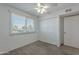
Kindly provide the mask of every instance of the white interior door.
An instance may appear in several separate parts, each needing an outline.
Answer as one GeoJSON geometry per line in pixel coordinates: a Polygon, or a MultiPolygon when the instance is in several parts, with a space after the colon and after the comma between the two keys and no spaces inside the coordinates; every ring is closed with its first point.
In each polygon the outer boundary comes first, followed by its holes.
{"type": "Polygon", "coordinates": [[[79,15],[74,16],[66,17],[64,19],[64,44],[70,46],[74,47],[79,48],[79,15]]]}

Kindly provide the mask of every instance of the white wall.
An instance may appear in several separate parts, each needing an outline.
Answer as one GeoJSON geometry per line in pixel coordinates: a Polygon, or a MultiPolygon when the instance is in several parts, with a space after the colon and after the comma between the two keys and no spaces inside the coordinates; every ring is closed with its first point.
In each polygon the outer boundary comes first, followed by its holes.
{"type": "MultiPolygon", "coordinates": [[[[19,47],[26,45],[33,42],[37,40],[37,31],[34,33],[25,34],[15,35],[10,35],[10,33],[8,32],[10,32],[9,28],[10,26],[9,21],[10,23],[9,11],[8,13],[8,9],[7,5],[6,7],[2,5],[0,5],[0,53],[6,52],[19,47]]],[[[38,27],[36,23],[37,23],[36,19],[37,20],[36,18],[35,20],[36,30],[37,28],[38,27]]],[[[23,13],[22,11],[21,13],[23,13]]]]}
{"type": "MultiPolygon", "coordinates": [[[[62,31],[60,29],[64,27],[61,26],[60,25],[64,24],[61,22],[61,18],[59,17],[59,15],[68,14],[68,13],[71,13],[76,11],[79,11],[79,6],[69,7],[68,8],[71,8],[72,10],[72,11],[67,13],[65,12],[65,9],[54,12],[53,13],[51,12],[51,14],[47,14],[47,15],[43,16],[40,18],[40,32],[38,27],[39,27],[39,23],[38,23],[39,21],[37,21],[37,19],[35,17],[33,17],[27,14],[27,16],[29,16],[33,18],[35,18],[35,22],[36,22],[36,28],[38,31],[36,31],[36,33],[23,34],[22,35],[20,34],[20,35],[12,35],[11,37],[9,34],[11,33],[9,33],[9,21],[11,20],[9,19],[9,12],[8,12],[8,7],[2,6],[2,5],[0,5],[0,54],[1,52],[5,52],[28,44],[37,40],[40,40],[45,42],[47,42],[55,45],[59,45],[60,44],[60,42],[63,42],[63,36],[62,36],[63,34],[62,34],[62,31]],[[37,32],[39,31],[39,34],[37,32]]],[[[25,14],[26,15],[26,13],[25,12],[21,12],[21,14],[25,14]]],[[[14,9],[14,8],[10,8],[10,9],[14,9]]],[[[62,30],[63,30],[63,29],[62,30]]]]}
{"type": "Polygon", "coordinates": [[[53,17],[51,18],[50,18],[43,20],[40,21],[40,37],[41,35],[40,40],[42,41],[56,45],[58,44],[57,39],[58,38],[57,35],[58,35],[57,30],[58,32],[57,27],[58,27],[57,23],[58,19],[57,21],[58,18],[57,17],[53,17]]]}
{"type": "Polygon", "coordinates": [[[41,38],[42,41],[51,43],[51,44],[57,45],[57,46],[60,46],[61,43],[63,43],[63,40],[64,40],[64,23],[63,23],[64,21],[63,18],[60,16],[69,15],[76,12],[76,13],[79,13],[79,6],[72,6],[72,7],[70,7],[68,6],[67,8],[61,10],[56,10],[56,12],[52,12],[50,14],[46,14],[42,16],[42,17],[40,18],[41,21],[40,21],[40,28],[41,29],[40,32],[41,33],[39,39],[41,38]],[[65,12],[65,10],[71,8],[72,10],[71,12],[65,12]],[[51,28],[50,30],[49,26],[53,26],[54,25],[54,27],[51,28]],[[53,17],[57,17],[57,19],[53,19],[53,17]],[[57,21],[55,23],[53,23],[53,20],[57,21]],[[55,30],[53,34],[53,28],[55,30]],[[50,21],[51,20],[51,22],[49,23],[48,20],[50,21]],[[53,36],[54,34],[57,34],[57,35],[53,36]],[[56,28],[56,25],[57,25],[57,28],[56,28]],[[50,33],[48,31],[51,31],[50,33]],[[50,19],[50,18],[52,18],[50,19]],[[47,20],[47,19],[49,19],[47,20]],[[52,36],[50,37],[50,36],[52,36]],[[51,38],[52,37],[52,38],[51,38]]]}
{"type": "Polygon", "coordinates": [[[59,42],[60,40],[59,44],[64,44],[64,18],[60,16],[59,19],[59,42]]]}

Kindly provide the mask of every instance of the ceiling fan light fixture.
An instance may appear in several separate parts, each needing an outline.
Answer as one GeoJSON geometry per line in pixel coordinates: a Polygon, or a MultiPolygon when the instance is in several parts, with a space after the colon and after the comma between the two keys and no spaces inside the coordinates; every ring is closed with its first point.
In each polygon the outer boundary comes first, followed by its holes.
{"type": "Polygon", "coordinates": [[[42,9],[40,13],[42,14],[47,10],[44,9],[42,9]]]}
{"type": "Polygon", "coordinates": [[[41,10],[39,9],[37,11],[39,14],[41,10]]]}
{"type": "Polygon", "coordinates": [[[36,5],[39,7],[42,5],[39,3],[36,5]]]}
{"type": "Polygon", "coordinates": [[[46,9],[49,7],[47,5],[43,7],[46,9]]]}
{"type": "Polygon", "coordinates": [[[43,14],[45,11],[46,13],[46,10],[48,7],[49,6],[39,3],[37,4],[37,8],[34,9],[36,9],[38,13],[43,14]]]}

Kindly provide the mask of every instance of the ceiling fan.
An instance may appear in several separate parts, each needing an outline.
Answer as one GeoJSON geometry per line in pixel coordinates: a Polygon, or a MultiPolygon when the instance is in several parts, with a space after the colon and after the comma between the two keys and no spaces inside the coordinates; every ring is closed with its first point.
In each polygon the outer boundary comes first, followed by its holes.
{"type": "Polygon", "coordinates": [[[36,9],[35,7],[36,11],[40,14],[44,14],[42,13],[46,12],[46,10],[48,7],[48,6],[42,3],[38,3],[36,9]]]}

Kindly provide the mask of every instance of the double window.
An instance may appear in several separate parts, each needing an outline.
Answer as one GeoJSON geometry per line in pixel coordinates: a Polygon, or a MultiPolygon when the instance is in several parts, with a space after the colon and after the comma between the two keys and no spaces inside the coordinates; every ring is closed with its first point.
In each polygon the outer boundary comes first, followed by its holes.
{"type": "Polygon", "coordinates": [[[23,33],[34,32],[35,31],[34,24],[34,20],[30,18],[24,17],[26,16],[18,15],[20,14],[11,13],[11,33],[23,33]]]}

